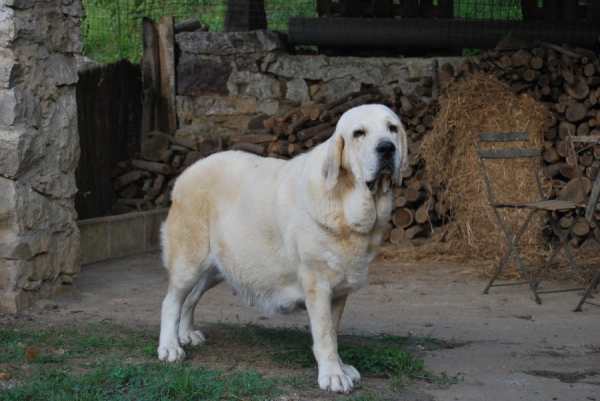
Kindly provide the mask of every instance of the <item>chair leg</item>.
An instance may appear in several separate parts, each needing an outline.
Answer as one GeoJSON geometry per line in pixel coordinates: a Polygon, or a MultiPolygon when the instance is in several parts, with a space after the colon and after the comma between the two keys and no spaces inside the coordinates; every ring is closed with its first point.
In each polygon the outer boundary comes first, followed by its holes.
{"type": "Polygon", "coordinates": [[[577,275],[580,282],[585,286],[585,281],[582,276],[566,243],[573,229],[584,211],[578,211],[569,228],[561,235],[561,231],[556,221],[550,220],[555,233],[559,236],[559,244],[553,252],[549,259],[546,262],[534,286],[537,288],[560,250],[563,249],[566,257],[569,261],[571,268],[577,275]]]}
{"type": "Polygon", "coordinates": [[[536,303],[541,304],[541,300],[538,294],[537,290],[533,281],[523,262],[517,249],[517,245],[533,217],[536,210],[532,208],[523,225],[513,240],[497,208],[492,208],[502,229],[509,243],[509,248],[488,284],[484,290],[484,294],[487,294],[494,282],[501,272],[513,252],[518,262],[522,272],[534,295],[536,303]]]}
{"type": "Polygon", "coordinates": [[[577,306],[574,311],[579,312],[583,311],[582,310],[582,306],[586,301],[587,298],[591,296],[592,291],[596,288],[600,280],[600,271],[598,271],[596,275],[590,284],[586,291],[584,295],[577,306]]]}

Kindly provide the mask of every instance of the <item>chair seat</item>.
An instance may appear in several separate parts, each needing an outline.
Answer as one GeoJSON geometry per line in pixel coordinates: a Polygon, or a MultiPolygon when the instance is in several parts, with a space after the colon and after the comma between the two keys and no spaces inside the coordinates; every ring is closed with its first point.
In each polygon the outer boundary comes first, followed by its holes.
{"type": "Polygon", "coordinates": [[[493,206],[500,208],[518,208],[529,209],[534,208],[542,210],[567,210],[584,209],[587,207],[582,204],[578,204],[572,201],[560,200],[544,200],[546,201],[528,202],[504,203],[493,203],[493,206]]]}

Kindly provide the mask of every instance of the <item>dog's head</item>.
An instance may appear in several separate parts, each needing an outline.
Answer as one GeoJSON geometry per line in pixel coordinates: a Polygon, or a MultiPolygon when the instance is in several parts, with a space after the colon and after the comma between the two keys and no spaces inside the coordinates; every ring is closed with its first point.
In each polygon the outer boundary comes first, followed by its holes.
{"type": "Polygon", "coordinates": [[[387,192],[395,182],[399,186],[402,179],[402,173],[408,166],[407,144],[406,133],[398,116],[386,106],[375,104],[361,106],[351,109],[343,114],[338,123],[334,135],[329,140],[327,157],[323,166],[323,171],[327,190],[333,189],[337,184],[341,169],[351,172],[359,185],[365,185],[372,194],[382,191],[387,192]]]}

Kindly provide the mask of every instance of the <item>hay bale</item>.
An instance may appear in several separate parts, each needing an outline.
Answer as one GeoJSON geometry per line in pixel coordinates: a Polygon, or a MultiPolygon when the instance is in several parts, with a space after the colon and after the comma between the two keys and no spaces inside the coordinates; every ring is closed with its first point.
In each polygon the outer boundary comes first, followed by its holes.
{"type": "MultiPolygon", "coordinates": [[[[429,181],[445,188],[440,198],[452,205],[452,221],[436,239],[443,242],[443,251],[460,257],[465,261],[474,259],[499,261],[508,249],[508,243],[489,205],[480,162],[474,151],[478,145],[476,134],[482,132],[527,132],[530,139],[529,145],[542,149],[543,135],[549,120],[549,111],[529,95],[516,95],[509,86],[488,75],[473,75],[450,86],[445,96],[440,99],[440,108],[433,131],[425,137],[421,149],[426,165],[426,173],[429,181]]],[[[528,201],[539,200],[539,194],[530,163],[512,160],[494,161],[488,164],[488,171],[497,201],[528,201]]],[[[543,242],[541,229],[547,223],[540,212],[530,224],[521,241],[530,244],[543,242]]],[[[510,232],[515,233],[525,219],[528,212],[523,210],[512,211],[502,210],[510,232]]],[[[538,246],[520,248],[521,254],[529,262],[542,260],[547,251],[538,246]]],[[[503,270],[504,277],[520,274],[515,262],[503,270]]],[[[494,149],[506,148],[506,144],[493,143],[487,146],[494,149]]],[[[498,264],[489,262],[489,271],[498,264]]]]}

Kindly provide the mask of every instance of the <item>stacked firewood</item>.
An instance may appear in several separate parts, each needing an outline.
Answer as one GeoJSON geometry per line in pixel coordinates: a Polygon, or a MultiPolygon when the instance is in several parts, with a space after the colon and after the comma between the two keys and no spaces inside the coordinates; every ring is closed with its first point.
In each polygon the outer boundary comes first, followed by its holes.
{"type": "MultiPolygon", "coordinates": [[[[471,60],[463,65],[462,71],[478,71],[495,76],[510,85],[516,93],[528,92],[545,105],[551,112],[550,128],[546,131],[543,157],[548,177],[552,180],[552,189],[556,198],[586,203],[586,197],[582,192],[582,188],[588,195],[600,169],[600,144],[598,140],[586,143],[577,142],[580,138],[600,135],[600,60],[595,52],[585,49],[572,48],[545,43],[525,44],[518,49],[503,50],[501,45],[495,50],[484,53],[479,59],[471,60]]],[[[581,218],[574,228],[571,237],[571,245],[580,245],[590,236],[600,241],[600,227],[581,218]]],[[[557,215],[561,228],[567,229],[575,217],[570,213],[557,215]]],[[[550,228],[544,233],[551,238],[556,234],[550,228]]]]}
{"type": "Polygon", "coordinates": [[[331,137],[339,119],[344,112],[356,106],[372,103],[384,103],[398,113],[407,131],[409,147],[409,168],[404,174],[403,185],[394,188],[394,211],[384,233],[384,239],[397,245],[408,246],[418,245],[426,241],[433,227],[444,223],[448,211],[446,206],[435,198],[437,192],[423,181],[424,165],[419,154],[419,147],[423,137],[433,126],[436,103],[431,97],[432,83],[430,76],[418,80],[417,89],[423,95],[405,96],[398,88],[392,96],[385,96],[374,90],[348,94],[332,102],[323,102],[295,108],[275,116],[250,124],[253,128],[239,135],[214,138],[208,137],[195,140],[172,136],[159,132],[152,132],[144,142],[138,158],[119,163],[113,174],[115,178],[114,185],[118,198],[110,213],[117,214],[168,207],[170,203],[170,194],[176,177],[186,168],[198,160],[223,150],[241,150],[263,156],[288,159],[307,151],[331,137]]]}
{"type": "MultiPolygon", "coordinates": [[[[392,96],[370,90],[346,95],[335,101],[296,107],[269,118],[261,118],[252,124],[249,130],[239,135],[195,140],[176,137],[157,132],[150,135],[137,159],[121,162],[115,172],[115,188],[119,198],[111,212],[115,214],[169,206],[170,194],[175,178],[187,167],[197,160],[222,150],[237,149],[264,156],[288,159],[308,150],[329,138],[334,132],[336,123],[345,111],[360,104],[383,103],[393,109],[400,117],[408,134],[409,146],[409,168],[405,173],[402,185],[394,188],[394,207],[391,219],[384,231],[384,240],[399,246],[417,246],[427,241],[433,231],[446,224],[451,213],[450,206],[437,197],[442,189],[434,187],[423,179],[425,166],[421,158],[419,149],[422,139],[433,127],[438,105],[437,98],[440,88],[472,72],[492,74],[510,85],[516,93],[530,92],[550,109],[553,117],[545,136],[545,148],[543,155],[556,197],[577,200],[581,195],[581,181],[588,193],[600,169],[600,144],[576,144],[573,154],[568,140],[569,136],[587,136],[600,135],[600,61],[592,51],[566,48],[544,43],[507,49],[499,48],[467,61],[457,70],[449,64],[438,65],[433,59],[433,76],[415,78],[416,88],[413,94],[403,94],[399,87],[392,96]],[[581,171],[582,181],[576,171],[581,171]]],[[[600,228],[581,220],[572,232],[571,241],[576,246],[591,237],[600,240],[600,228]]],[[[556,216],[562,227],[568,227],[574,216],[564,213],[556,216]]],[[[549,228],[545,233],[550,237],[557,235],[549,228]]]]}
{"type": "Polygon", "coordinates": [[[436,79],[431,77],[420,77],[409,80],[417,83],[415,93],[409,96],[404,94],[398,89],[395,95],[386,100],[387,105],[395,111],[402,121],[407,134],[409,168],[404,172],[402,185],[394,188],[394,200],[392,216],[383,233],[383,239],[397,246],[406,247],[419,246],[428,241],[433,230],[447,222],[450,211],[447,205],[438,198],[439,188],[433,186],[424,179],[425,165],[421,157],[420,146],[425,135],[433,128],[435,115],[437,110],[437,100],[431,97],[436,91],[436,79]]]}

